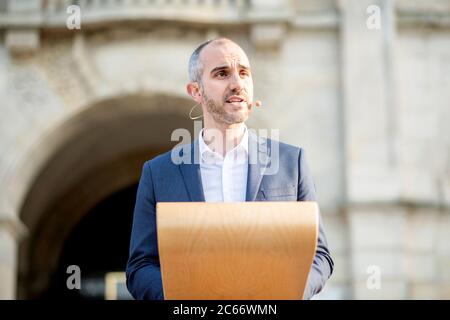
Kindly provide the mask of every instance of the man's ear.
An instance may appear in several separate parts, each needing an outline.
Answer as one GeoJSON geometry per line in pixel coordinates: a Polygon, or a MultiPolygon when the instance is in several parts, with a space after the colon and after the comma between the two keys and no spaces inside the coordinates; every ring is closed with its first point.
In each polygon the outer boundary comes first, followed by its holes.
{"type": "Polygon", "coordinates": [[[197,103],[201,103],[202,101],[202,96],[199,85],[197,82],[191,82],[186,85],[187,92],[197,103]]]}

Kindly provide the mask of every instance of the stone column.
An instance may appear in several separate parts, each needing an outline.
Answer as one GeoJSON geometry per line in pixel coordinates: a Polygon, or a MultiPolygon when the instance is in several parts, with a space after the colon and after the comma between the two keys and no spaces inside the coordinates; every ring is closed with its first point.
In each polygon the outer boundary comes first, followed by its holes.
{"type": "Polygon", "coordinates": [[[405,265],[405,230],[407,222],[405,209],[399,205],[400,193],[400,183],[395,144],[398,137],[396,133],[396,111],[394,79],[393,46],[395,34],[395,15],[394,0],[343,0],[338,2],[341,13],[341,24],[340,28],[341,44],[344,126],[345,146],[347,215],[349,224],[351,241],[350,256],[352,260],[353,299],[399,299],[406,298],[407,292],[405,265]]]}
{"type": "MultiPolygon", "coordinates": [[[[18,243],[20,239],[25,233],[26,229],[16,215],[6,213],[11,211],[6,209],[8,206],[5,199],[0,199],[0,300],[7,299],[14,299],[16,295],[17,269],[17,257],[18,243]]],[[[8,72],[9,58],[7,50],[4,44],[4,35],[0,33],[0,95],[5,107],[8,103],[8,72]]],[[[7,188],[13,188],[5,182],[5,171],[8,167],[2,158],[0,161],[0,191],[4,197],[7,188]]],[[[0,153],[6,149],[5,141],[0,136],[0,153]]]]}
{"type": "Polygon", "coordinates": [[[0,299],[16,299],[17,275],[17,256],[18,244],[21,238],[25,233],[26,229],[22,223],[15,217],[0,213],[0,292],[0,299]]]}

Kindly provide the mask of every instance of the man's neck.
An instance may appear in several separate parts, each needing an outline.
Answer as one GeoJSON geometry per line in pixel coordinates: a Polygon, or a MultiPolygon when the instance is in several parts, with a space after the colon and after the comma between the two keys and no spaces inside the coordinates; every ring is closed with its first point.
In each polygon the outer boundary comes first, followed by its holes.
{"type": "Polygon", "coordinates": [[[216,124],[212,125],[208,125],[205,123],[203,134],[203,139],[210,149],[220,154],[225,157],[226,153],[231,150],[240,143],[244,135],[246,128],[244,123],[238,123],[230,125],[220,125],[216,124]]]}

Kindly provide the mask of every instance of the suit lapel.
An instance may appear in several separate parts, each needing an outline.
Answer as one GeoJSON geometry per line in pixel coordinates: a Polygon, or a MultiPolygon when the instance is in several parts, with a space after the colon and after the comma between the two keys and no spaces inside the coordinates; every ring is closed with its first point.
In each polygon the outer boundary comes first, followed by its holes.
{"type": "Polygon", "coordinates": [[[267,156],[266,139],[258,139],[257,135],[250,130],[249,131],[249,148],[248,146],[249,158],[248,171],[247,182],[246,201],[255,201],[261,182],[263,178],[265,166],[261,166],[261,160],[265,160],[267,156]]]}
{"type": "MultiPolygon", "coordinates": [[[[198,159],[199,154],[198,142],[197,138],[190,146],[190,154],[191,163],[189,164],[184,163],[180,164],[180,170],[184,180],[187,191],[192,202],[204,202],[205,200],[202,183],[201,176],[200,167],[198,159]]],[[[187,149],[189,150],[188,148],[182,150],[182,152],[187,149]]]]}

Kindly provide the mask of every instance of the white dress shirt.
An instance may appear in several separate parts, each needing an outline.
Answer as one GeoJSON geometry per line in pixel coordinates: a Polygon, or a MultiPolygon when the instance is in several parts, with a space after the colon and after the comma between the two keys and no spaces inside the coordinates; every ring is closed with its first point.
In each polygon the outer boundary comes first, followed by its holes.
{"type": "Polygon", "coordinates": [[[248,129],[245,127],[244,135],[240,143],[231,150],[226,153],[225,157],[210,149],[203,139],[203,128],[200,132],[199,137],[200,166],[203,189],[206,202],[240,202],[246,200],[248,161],[248,129]]]}

